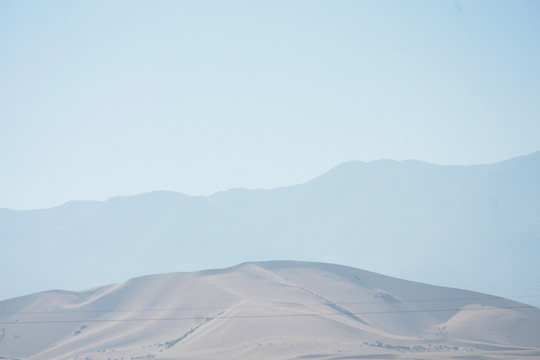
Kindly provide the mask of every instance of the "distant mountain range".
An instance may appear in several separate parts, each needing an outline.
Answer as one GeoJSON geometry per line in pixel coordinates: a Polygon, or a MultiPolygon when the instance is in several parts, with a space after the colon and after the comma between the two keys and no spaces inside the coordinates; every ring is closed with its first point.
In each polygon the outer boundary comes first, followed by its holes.
{"type": "Polygon", "coordinates": [[[142,275],[175,271],[187,271],[230,266],[242,262],[286,259],[340,263],[403,278],[440,285],[471,289],[504,296],[540,294],[540,152],[488,165],[462,166],[441,166],[418,161],[401,161],[347,162],[304,184],[269,190],[235,189],[206,196],[193,196],[161,191],[100,201],[73,201],[51,209],[20,211],[0,209],[0,262],[4,275],[0,279],[0,300],[48,289],[80,289],[142,275]]]}
{"type": "Polygon", "coordinates": [[[33,360],[66,359],[334,359],[540,359],[540,309],[523,304],[483,294],[410,282],[348,267],[329,264],[281,261],[243,264],[232,268],[191,273],[173,273],[136,278],[120,284],[99,287],[80,292],[49,291],[0,302],[0,359],[28,358],[33,360]]]}

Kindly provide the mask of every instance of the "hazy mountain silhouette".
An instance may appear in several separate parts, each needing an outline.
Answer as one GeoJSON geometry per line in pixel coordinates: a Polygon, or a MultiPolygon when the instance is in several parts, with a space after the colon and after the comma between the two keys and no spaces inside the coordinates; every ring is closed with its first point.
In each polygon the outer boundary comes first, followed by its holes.
{"type": "Polygon", "coordinates": [[[229,266],[246,261],[287,259],[341,263],[399,277],[435,284],[465,288],[507,296],[540,294],[540,152],[488,165],[462,166],[441,166],[418,161],[401,161],[347,162],[304,184],[270,190],[235,189],[210,195],[197,197],[162,191],[133,196],[113,198],[107,201],[74,201],[51,209],[19,211],[0,209],[0,262],[9,275],[0,280],[0,299],[52,288],[80,289],[102,283],[117,282],[133,276],[174,271],[186,271],[229,266]]]}

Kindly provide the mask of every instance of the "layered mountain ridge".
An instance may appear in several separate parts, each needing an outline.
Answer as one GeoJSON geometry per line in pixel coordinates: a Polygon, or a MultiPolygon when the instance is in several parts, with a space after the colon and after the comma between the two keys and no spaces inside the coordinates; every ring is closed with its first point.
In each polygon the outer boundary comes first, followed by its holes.
{"type": "Polygon", "coordinates": [[[286,259],[340,263],[417,281],[476,290],[506,296],[540,294],[540,191],[540,152],[529,155],[489,165],[461,166],[440,166],[418,161],[347,162],[305,184],[270,190],[235,189],[208,196],[189,196],[172,192],[157,192],[114,198],[107,201],[75,201],[50,209],[22,211],[0,210],[0,260],[11,276],[0,280],[0,299],[52,288],[82,288],[147,274],[231,266],[240,262],[286,259]]]}

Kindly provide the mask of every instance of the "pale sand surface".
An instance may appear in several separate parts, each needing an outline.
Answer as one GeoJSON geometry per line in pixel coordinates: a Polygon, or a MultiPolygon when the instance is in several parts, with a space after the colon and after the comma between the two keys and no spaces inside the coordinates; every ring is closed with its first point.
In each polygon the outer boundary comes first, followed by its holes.
{"type": "Polygon", "coordinates": [[[191,273],[175,273],[147,276],[82,292],[50,291],[0,302],[0,356],[10,359],[256,359],[540,359],[540,310],[512,301],[474,292],[433,286],[396,279],[353,268],[328,264],[281,261],[243,264],[232,268],[191,273]]]}

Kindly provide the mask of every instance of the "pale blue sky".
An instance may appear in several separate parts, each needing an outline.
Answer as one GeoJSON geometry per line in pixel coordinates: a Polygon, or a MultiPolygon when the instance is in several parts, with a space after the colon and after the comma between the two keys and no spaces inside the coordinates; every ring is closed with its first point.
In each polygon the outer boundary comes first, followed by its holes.
{"type": "Polygon", "coordinates": [[[0,207],[19,209],[50,207],[74,199],[106,199],[110,197],[163,189],[198,195],[236,187],[274,187],[304,182],[347,160],[416,159],[442,164],[488,163],[540,150],[540,1],[224,1],[0,1],[0,207]]]}

